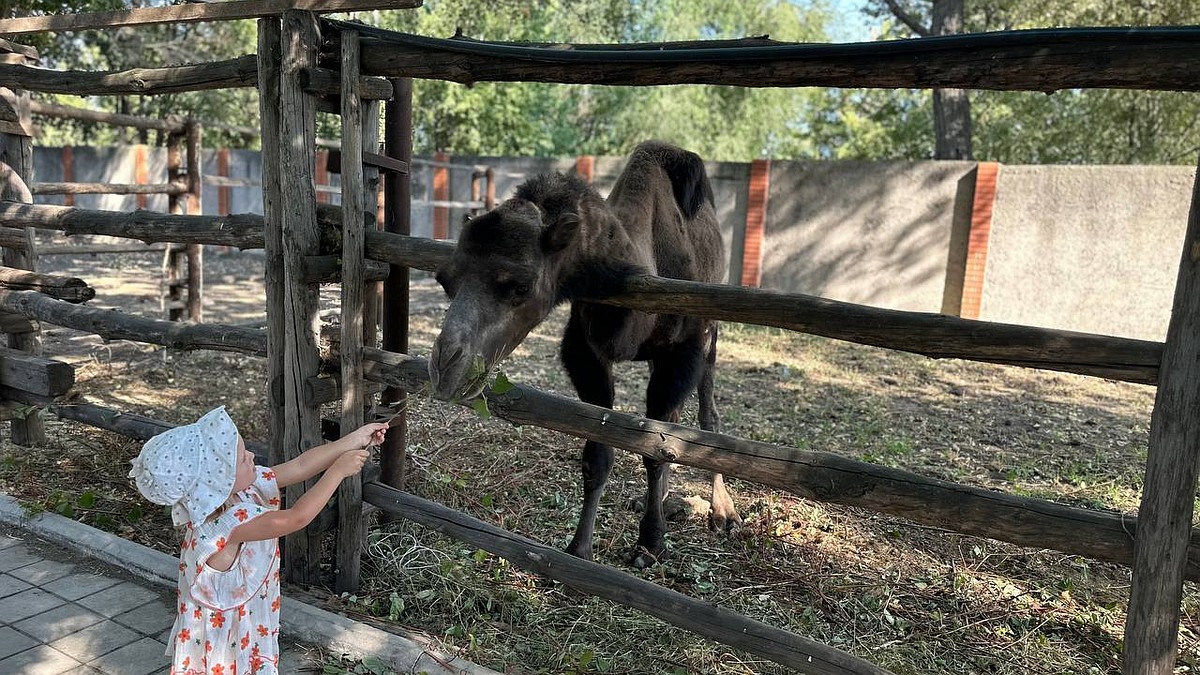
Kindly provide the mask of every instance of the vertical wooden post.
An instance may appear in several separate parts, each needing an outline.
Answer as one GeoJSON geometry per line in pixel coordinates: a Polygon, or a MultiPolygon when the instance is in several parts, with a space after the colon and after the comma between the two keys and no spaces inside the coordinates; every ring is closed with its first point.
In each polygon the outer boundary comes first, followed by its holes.
{"type": "MultiPolygon", "coordinates": [[[[32,203],[34,198],[27,185],[34,180],[33,167],[32,123],[28,93],[0,88],[0,106],[6,107],[4,119],[15,119],[16,123],[8,123],[0,133],[0,199],[32,203]]],[[[11,426],[11,440],[15,445],[32,446],[45,444],[44,424],[39,416],[31,415],[21,420],[13,420],[11,426]]],[[[25,228],[25,246],[19,249],[3,248],[0,260],[5,266],[32,271],[36,270],[36,253],[31,228],[25,228]]],[[[40,329],[27,332],[8,334],[7,344],[14,349],[37,355],[43,353],[40,329]]],[[[26,57],[24,62],[29,63],[30,59],[26,57]]]]}
{"type": "MultiPolygon", "coordinates": [[[[384,286],[384,309],[382,319],[382,343],[385,350],[408,353],[409,289],[409,267],[392,264],[384,286]]],[[[412,78],[392,79],[394,97],[386,106],[386,152],[388,156],[406,162],[411,168],[412,152],[412,78]]],[[[400,412],[389,429],[381,453],[381,481],[397,489],[404,489],[405,483],[407,437],[407,414],[400,412]]],[[[411,188],[410,173],[388,172],[385,183],[386,231],[406,235],[411,234],[411,188]]],[[[406,392],[400,388],[388,387],[382,393],[381,402],[404,412],[407,404],[406,392]]]]}
{"type": "MultiPolygon", "coordinates": [[[[340,422],[343,436],[360,427],[364,422],[363,405],[364,399],[362,374],[364,259],[364,212],[368,209],[365,198],[362,147],[363,121],[360,87],[360,53],[359,34],[346,29],[341,34],[341,193],[343,214],[341,301],[341,399],[340,422]]],[[[364,532],[362,517],[361,476],[353,476],[340,483],[337,496],[338,520],[335,591],[356,591],[359,585],[361,548],[364,532]]]]}
{"type": "Polygon", "coordinates": [[[264,212],[265,286],[267,318],[267,401],[270,444],[268,450],[269,462],[274,465],[284,462],[283,440],[284,434],[283,394],[285,335],[283,316],[285,309],[283,248],[282,180],[279,166],[282,140],[280,135],[281,27],[279,18],[271,17],[258,20],[258,78],[261,132],[261,176],[264,212]]]}
{"type": "MultiPolygon", "coordinates": [[[[179,253],[174,244],[168,244],[163,254],[161,281],[162,286],[161,299],[161,309],[168,320],[179,320],[183,315],[179,253]]],[[[172,133],[168,136],[167,147],[167,181],[173,183],[182,180],[184,171],[183,146],[184,135],[172,133]]],[[[181,195],[171,194],[168,197],[168,209],[171,214],[181,215],[185,212],[181,195]]]]}
{"type": "Polygon", "coordinates": [[[1135,537],[1134,564],[1123,661],[1124,675],[1166,675],[1175,671],[1183,582],[1200,461],[1200,340],[1200,176],[1198,172],[1194,188],[1152,418],[1146,472],[1135,537]]]}
{"type": "MultiPolygon", "coordinates": [[[[186,124],[187,150],[187,215],[202,215],[202,200],[202,128],[200,123],[193,119],[188,119],[186,124]]],[[[190,321],[201,323],[203,319],[203,244],[189,244],[186,249],[188,274],[187,283],[187,315],[190,321]]]]}
{"type": "MultiPolygon", "coordinates": [[[[365,228],[378,230],[382,228],[384,217],[384,196],[382,188],[381,171],[377,168],[364,165],[365,228]]],[[[382,282],[369,282],[364,288],[363,343],[372,347],[378,346],[380,317],[383,288],[382,282]]],[[[381,101],[373,100],[363,103],[362,149],[366,152],[379,153],[381,101]]],[[[374,396],[369,396],[364,406],[365,410],[370,411],[374,409],[374,396]]]]}

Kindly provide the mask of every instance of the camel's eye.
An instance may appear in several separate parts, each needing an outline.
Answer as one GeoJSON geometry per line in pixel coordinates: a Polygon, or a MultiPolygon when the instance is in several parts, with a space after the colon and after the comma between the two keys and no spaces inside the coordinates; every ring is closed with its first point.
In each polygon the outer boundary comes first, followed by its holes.
{"type": "Polygon", "coordinates": [[[498,283],[496,287],[496,294],[499,300],[509,303],[515,306],[522,304],[528,300],[531,290],[531,286],[528,282],[512,280],[504,282],[498,283]]]}

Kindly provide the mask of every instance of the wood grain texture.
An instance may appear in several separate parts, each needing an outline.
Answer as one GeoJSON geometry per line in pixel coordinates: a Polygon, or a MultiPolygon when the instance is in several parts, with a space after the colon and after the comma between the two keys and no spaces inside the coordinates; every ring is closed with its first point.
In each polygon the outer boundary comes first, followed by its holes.
{"type": "Polygon", "coordinates": [[[52,397],[66,394],[74,384],[74,369],[70,364],[4,347],[0,347],[0,385],[19,389],[36,395],[52,397]]]}

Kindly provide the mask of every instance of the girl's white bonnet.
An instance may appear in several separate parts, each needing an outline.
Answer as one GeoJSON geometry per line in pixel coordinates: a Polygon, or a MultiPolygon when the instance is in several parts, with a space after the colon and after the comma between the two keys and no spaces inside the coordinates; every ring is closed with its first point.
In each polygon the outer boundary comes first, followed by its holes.
{"type": "Polygon", "coordinates": [[[187,522],[200,523],[225,502],[232,492],[236,476],[238,435],[236,426],[222,405],[193,423],[173,428],[148,439],[137,457],[133,459],[129,477],[135,480],[139,492],[151,502],[171,506],[173,522],[177,527],[187,522]]]}

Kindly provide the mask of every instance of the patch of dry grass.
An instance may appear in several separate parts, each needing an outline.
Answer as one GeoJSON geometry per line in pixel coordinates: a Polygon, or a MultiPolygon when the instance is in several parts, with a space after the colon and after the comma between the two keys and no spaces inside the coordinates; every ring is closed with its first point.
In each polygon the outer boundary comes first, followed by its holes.
{"type": "MultiPolygon", "coordinates": [[[[634,571],[624,561],[636,537],[638,514],[629,507],[645,490],[640,458],[620,452],[597,524],[596,559],[671,588],[853,652],[898,673],[1102,673],[1118,671],[1130,572],[1121,566],[955,534],[854,508],[822,504],[734,479],[730,485],[746,524],[733,538],[708,533],[703,514],[685,514],[670,527],[670,558],[652,570],[634,571]]],[[[757,440],[835,453],[976,486],[1127,513],[1137,509],[1154,389],[1062,374],[925,358],[756,327],[728,325],[724,327],[717,392],[724,432],[757,440]]],[[[614,672],[781,673],[790,672],[606,601],[585,597],[519,570],[505,561],[405,523],[372,529],[363,591],[352,598],[328,598],[332,606],[386,620],[487,666],[522,673],[614,672]]],[[[552,546],[566,545],[578,516],[580,441],[554,432],[477,419],[471,412],[414,396],[410,421],[411,491],[552,546]]],[[[174,422],[188,422],[216,404],[226,403],[249,438],[263,438],[262,361],[221,354],[176,354],[125,343],[105,347],[82,342],[74,350],[81,388],[90,400],[174,422]]],[[[67,501],[76,516],[174,554],[173,534],[163,513],[142,506],[124,477],[137,445],[78,425],[52,422],[52,447],[31,451],[4,444],[1,488],[47,509],[67,501]],[[90,508],[79,504],[82,491],[94,492],[90,508]]],[[[572,391],[556,360],[557,337],[566,314],[560,310],[534,332],[503,367],[510,379],[570,395],[572,391]]],[[[439,320],[440,302],[430,283],[419,283],[414,304],[412,352],[427,353],[439,320]]],[[[1200,594],[1188,584],[1179,668],[1195,668],[1200,659],[1200,594]]],[[[618,367],[618,408],[641,408],[644,364],[618,367]]],[[[704,475],[682,467],[672,480],[675,495],[707,496],[704,475]]],[[[694,423],[694,402],[684,420],[694,423]]]]}

